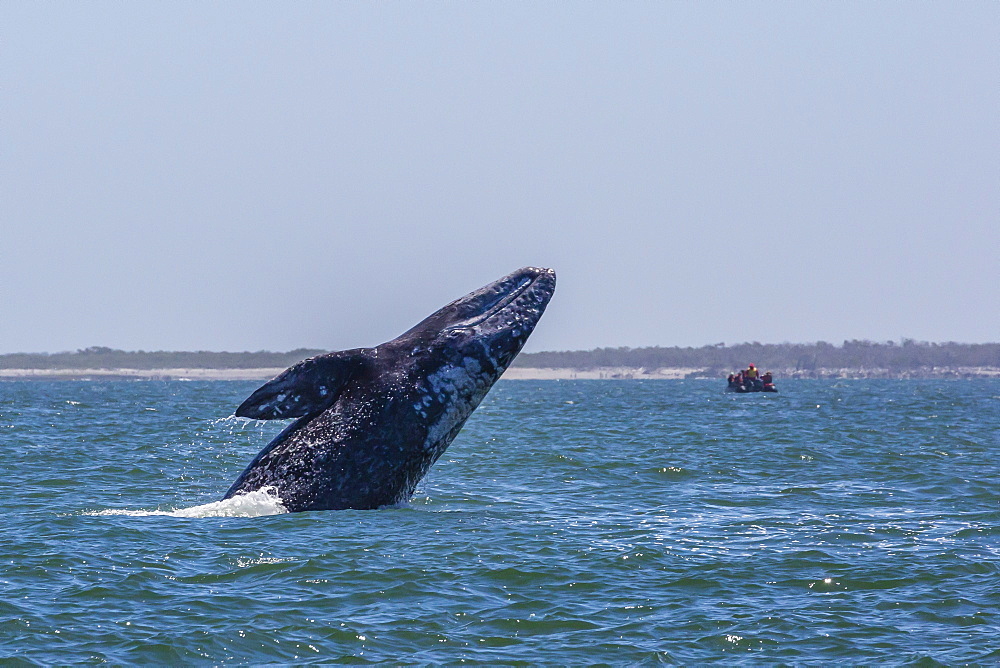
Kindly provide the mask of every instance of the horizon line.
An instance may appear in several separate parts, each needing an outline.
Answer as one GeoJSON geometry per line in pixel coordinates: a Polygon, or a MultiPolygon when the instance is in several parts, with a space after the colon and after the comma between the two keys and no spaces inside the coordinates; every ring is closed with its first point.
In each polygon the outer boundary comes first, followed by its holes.
{"type": "MultiPolygon", "coordinates": [[[[524,350],[519,354],[530,355],[548,353],[564,353],[591,352],[599,350],[639,350],[656,348],[689,349],[779,346],[810,346],[827,345],[840,348],[847,344],[856,343],[887,346],[906,345],[931,346],[953,345],[966,346],[981,346],[1000,345],[1000,341],[974,342],[950,341],[924,341],[902,336],[899,340],[847,339],[838,344],[823,340],[800,342],[768,342],[748,341],[731,344],[720,342],[704,344],[699,346],[685,345],[666,345],[662,344],[633,346],[597,346],[586,349],[543,350],[530,352],[524,350]]],[[[122,353],[129,354],[268,354],[283,355],[300,352],[335,352],[340,349],[315,348],[303,346],[284,351],[262,349],[256,350],[154,350],[140,349],[130,350],[99,346],[51,352],[45,351],[28,352],[24,351],[0,353],[0,357],[20,355],[40,355],[45,356],[60,355],[122,353]]]]}

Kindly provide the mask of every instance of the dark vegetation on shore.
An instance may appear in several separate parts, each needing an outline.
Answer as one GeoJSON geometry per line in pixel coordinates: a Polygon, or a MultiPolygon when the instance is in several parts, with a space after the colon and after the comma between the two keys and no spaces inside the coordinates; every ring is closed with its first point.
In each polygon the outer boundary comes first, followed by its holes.
{"type": "MultiPolygon", "coordinates": [[[[602,348],[586,351],[522,353],[512,366],[527,368],[571,368],[584,370],[609,367],[646,368],[696,368],[714,372],[726,372],[742,368],[751,362],[762,368],[809,371],[820,369],[885,369],[896,373],[938,367],[1000,367],[1000,343],[973,344],[920,342],[905,339],[900,342],[845,341],[841,346],[823,342],[804,344],[777,344],[745,343],[727,346],[723,344],[694,347],[602,348]]],[[[304,348],[282,353],[268,352],[213,352],[125,351],[102,347],[92,347],[73,352],[47,353],[20,353],[0,355],[0,369],[165,369],[174,368],[239,369],[285,367],[303,359],[326,351],[304,348]]]]}
{"type": "Polygon", "coordinates": [[[19,353],[0,355],[0,369],[179,369],[195,368],[218,369],[245,369],[287,367],[303,359],[326,352],[322,350],[304,348],[282,353],[264,351],[252,352],[213,352],[207,351],[185,352],[159,351],[125,351],[102,347],[91,347],[73,352],[45,353],[19,353]]]}
{"type": "Polygon", "coordinates": [[[804,344],[778,344],[744,343],[727,346],[722,343],[695,348],[689,347],[601,348],[589,351],[545,352],[520,354],[513,366],[528,368],[572,368],[584,370],[607,367],[646,368],[698,368],[720,373],[741,369],[751,362],[763,369],[812,371],[819,369],[885,369],[896,373],[936,367],[1000,367],[1000,343],[975,344],[919,342],[904,338],[900,343],[858,340],[846,341],[840,346],[824,342],[804,344]]]}

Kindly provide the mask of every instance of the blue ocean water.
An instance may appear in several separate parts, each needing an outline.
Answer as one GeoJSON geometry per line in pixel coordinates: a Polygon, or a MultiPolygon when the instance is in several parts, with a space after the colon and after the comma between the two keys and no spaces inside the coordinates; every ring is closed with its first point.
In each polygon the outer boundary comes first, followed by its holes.
{"type": "Polygon", "coordinates": [[[782,381],[779,395],[730,395],[715,381],[500,381],[406,506],[378,510],[280,514],[264,498],[237,508],[214,504],[245,465],[282,425],[226,418],[256,383],[218,382],[0,382],[0,453],[4,479],[0,555],[0,659],[45,664],[75,662],[219,664],[308,662],[655,663],[999,663],[1000,655],[1000,381],[782,381]]]}

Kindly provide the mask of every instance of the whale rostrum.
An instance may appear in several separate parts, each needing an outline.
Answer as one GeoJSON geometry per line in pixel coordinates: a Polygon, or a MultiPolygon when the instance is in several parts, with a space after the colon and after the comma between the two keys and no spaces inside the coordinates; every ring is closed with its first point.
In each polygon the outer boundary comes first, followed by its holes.
{"type": "Polygon", "coordinates": [[[407,501],[426,472],[452,442],[468,418],[522,348],[548,304],[555,287],[554,271],[526,266],[441,308],[400,336],[379,346],[336,352],[301,361],[258,389],[236,409],[236,416],[266,420],[297,418],[259,453],[232,485],[224,498],[270,488],[287,510],[371,509],[407,501]]]}

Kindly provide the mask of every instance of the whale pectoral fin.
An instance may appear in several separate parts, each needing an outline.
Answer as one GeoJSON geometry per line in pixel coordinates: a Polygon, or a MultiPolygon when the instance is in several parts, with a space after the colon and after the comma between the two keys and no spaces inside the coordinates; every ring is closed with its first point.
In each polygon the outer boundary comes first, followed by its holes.
{"type": "Polygon", "coordinates": [[[283,419],[318,414],[332,405],[348,381],[360,368],[364,360],[359,351],[344,351],[307,359],[291,367],[258,389],[236,409],[235,416],[264,420],[283,419]]]}

